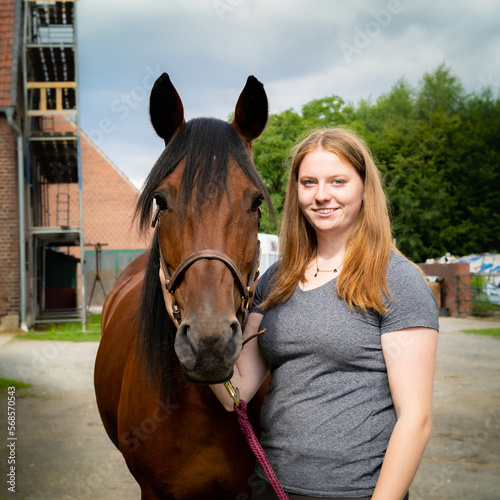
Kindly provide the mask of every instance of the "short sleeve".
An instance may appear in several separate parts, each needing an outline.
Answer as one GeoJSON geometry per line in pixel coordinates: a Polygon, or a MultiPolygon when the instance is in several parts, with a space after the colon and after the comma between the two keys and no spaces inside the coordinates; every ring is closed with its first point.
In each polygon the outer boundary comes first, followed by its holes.
{"type": "Polygon", "coordinates": [[[266,292],[268,292],[268,286],[275,274],[278,268],[279,263],[275,263],[267,269],[259,279],[255,291],[250,312],[254,312],[264,314],[264,312],[259,306],[264,302],[265,298],[266,292]]]}
{"type": "Polygon", "coordinates": [[[382,317],[381,326],[381,334],[413,327],[425,327],[439,330],[439,316],[436,301],[428,284],[418,269],[409,261],[401,256],[393,255],[389,263],[387,279],[391,295],[386,301],[387,313],[382,317]]]}

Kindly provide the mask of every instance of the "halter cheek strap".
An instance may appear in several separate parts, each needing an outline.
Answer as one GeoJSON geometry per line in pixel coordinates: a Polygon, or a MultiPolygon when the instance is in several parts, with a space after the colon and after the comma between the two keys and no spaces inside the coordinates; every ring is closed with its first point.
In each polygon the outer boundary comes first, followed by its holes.
{"type": "Polygon", "coordinates": [[[174,292],[169,289],[169,285],[171,280],[167,268],[166,264],[164,260],[163,255],[161,248],[161,241],[159,231],[159,225],[158,228],[158,242],[160,259],[160,263],[165,279],[165,286],[166,290],[170,293],[171,299],[172,310],[172,314],[178,325],[180,324],[181,320],[181,313],[178,305],[175,298],[174,292]]]}
{"type": "MultiPolygon", "coordinates": [[[[165,286],[171,297],[172,301],[172,315],[180,325],[181,319],[181,312],[175,298],[174,293],[180,284],[185,273],[190,266],[199,260],[217,260],[225,264],[232,273],[241,296],[240,317],[238,318],[243,329],[247,319],[253,293],[253,287],[259,273],[258,269],[260,264],[261,252],[260,240],[258,241],[251,271],[246,284],[238,268],[232,259],[224,253],[217,250],[205,249],[194,252],[188,256],[182,261],[174,272],[171,277],[168,272],[161,247],[160,228],[159,223],[157,228],[158,236],[158,242],[160,258],[160,263],[165,279],[165,286]]],[[[156,225],[159,215],[159,210],[154,217],[152,227],[156,225]]]]}

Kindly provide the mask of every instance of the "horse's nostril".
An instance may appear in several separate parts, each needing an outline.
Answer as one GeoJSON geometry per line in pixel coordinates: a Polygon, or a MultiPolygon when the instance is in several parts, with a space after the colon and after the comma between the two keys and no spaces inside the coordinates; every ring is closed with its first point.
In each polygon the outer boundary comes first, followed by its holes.
{"type": "Polygon", "coordinates": [[[241,328],[239,322],[235,319],[227,323],[220,324],[215,328],[210,328],[206,325],[200,330],[195,326],[191,326],[188,321],[181,323],[177,332],[174,346],[178,359],[186,370],[195,371],[199,374],[204,373],[207,378],[213,377],[218,378],[221,372],[225,373],[233,367],[240,354],[242,345],[241,336],[241,328]]]}
{"type": "Polygon", "coordinates": [[[192,370],[196,363],[196,355],[190,341],[188,333],[190,329],[189,325],[184,322],[179,326],[177,333],[174,345],[175,351],[180,361],[187,369],[192,370]]]}
{"type": "Polygon", "coordinates": [[[241,350],[242,345],[241,336],[241,328],[240,323],[235,319],[230,325],[231,335],[225,349],[224,359],[227,367],[232,367],[239,356],[241,350]]]}

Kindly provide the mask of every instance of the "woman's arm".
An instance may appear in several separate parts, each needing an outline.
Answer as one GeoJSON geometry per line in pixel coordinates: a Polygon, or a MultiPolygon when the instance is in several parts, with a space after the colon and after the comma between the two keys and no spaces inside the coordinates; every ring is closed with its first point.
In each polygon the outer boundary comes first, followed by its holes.
{"type": "MultiPolygon", "coordinates": [[[[258,390],[269,372],[267,363],[260,352],[257,338],[254,338],[245,344],[237,361],[234,368],[234,374],[231,381],[234,386],[239,389],[240,399],[249,402],[258,390]]],[[[250,313],[248,319],[243,335],[243,340],[248,338],[257,333],[263,317],[263,315],[258,313],[250,313]]],[[[234,411],[233,401],[225,388],[222,384],[219,384],[210,386],[227,411],[234,411]]]]}
{"type": "Polygon", "coordinates": [[[429,328],[409,328],[403,330],[382,334],[382,347],[386,364],[390,388],[397,416],[397,421],[390,439],[378,481],[371,500],[402,500],[410,486],[417,471],[430,435],[432,424],[432,398],[437,346],[437,331],[429,328]]]}

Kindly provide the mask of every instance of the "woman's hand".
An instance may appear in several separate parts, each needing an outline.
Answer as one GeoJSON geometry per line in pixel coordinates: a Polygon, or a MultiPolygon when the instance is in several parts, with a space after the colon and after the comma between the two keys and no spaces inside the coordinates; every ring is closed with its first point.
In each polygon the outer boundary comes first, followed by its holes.
{"type": "MultiPolygon", "coordinates": [[[[269,372],[267,363],[260,352],[257,338],[253,338],[244,345],[244,346],[234,368],[234,374],[231,381],[234,386],[239,389],[240,399],[249,402],[259,389],[269,372]]],[[[250,313],[248,319],[243,335],[243,341],[257,334],[263,317],[263,315],[258,313],[250,313]]],[[[220,384],[210,386],[227,411],[234,411],[234,403],[224,386],[220,384]]]]}

